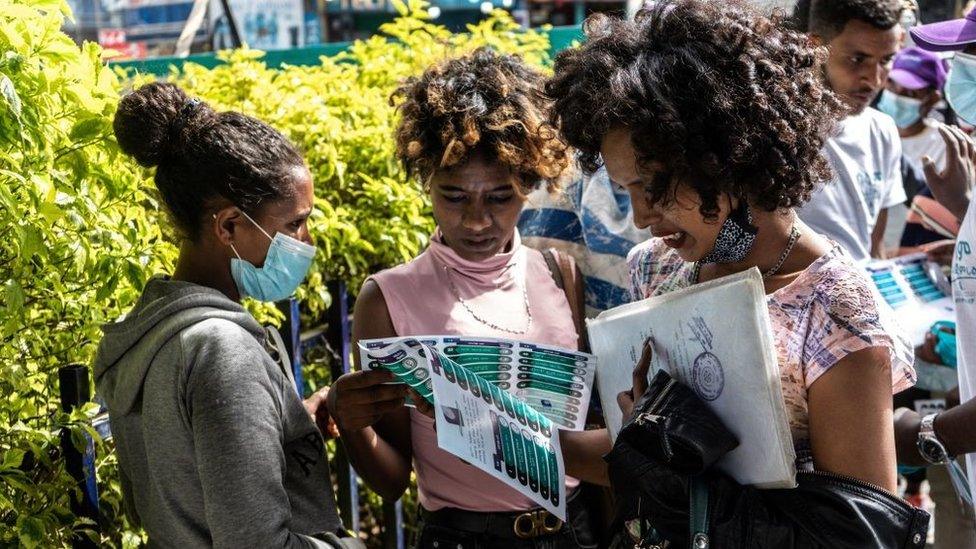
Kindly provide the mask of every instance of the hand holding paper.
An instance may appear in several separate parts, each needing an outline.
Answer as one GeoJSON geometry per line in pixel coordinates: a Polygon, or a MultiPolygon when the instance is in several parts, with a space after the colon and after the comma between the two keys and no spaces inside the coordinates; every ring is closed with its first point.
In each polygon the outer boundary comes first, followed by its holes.
{"type": "Polygon", "coordinates": [[[653,340],[649,338],[644,342],[642,354],[633,371],[632,382],[632,388],[617,395],[617,401],[622,413],[624,423],[632,416],[634,404],[640,400],[647,388],[649,371],[653,353],[653,340]]]}
{"type": "Polygon", "coordinates": [[[390,383],[395,379],[393,374],[384,370],[356,372],[343,376],[336,380],[327,396],[328,411],[340,429],[350,431],[361,429],[373,425],[385,414],[403,406],[407,392],[406,386],[390,383]]]}
{"type": "Polygon", "coordinates": [[[565,472],[557,428],[548,418],[508,392],[467,368],[429,344],[407,338],[379,345],[374,342],[360,342],[365,367],[378,367],[394,372],[396,379],[413,389],[416,408],[423,413],[433,410],[439,447],[516,489],[561,519],[565,519],[565,472]]]}

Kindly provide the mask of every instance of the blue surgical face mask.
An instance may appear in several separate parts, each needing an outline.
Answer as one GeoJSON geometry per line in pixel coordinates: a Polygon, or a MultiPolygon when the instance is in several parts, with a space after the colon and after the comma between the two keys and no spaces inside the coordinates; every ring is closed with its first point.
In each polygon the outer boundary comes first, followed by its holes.
{"type": "Polygon", "coordinates": [[[958,52],[954,57],[945,88],[946,98],[952,108],[960,118],[971,125],[976,123],[976,56],[958,52]]]}
{"type": "Polygon", "coordinates": [[[907,97],[895,94],[887,90],[883,90],[877,104],[877,109],[893,118],[898,128],[908,128],[917,122],[921,117],[922,100],[907,97]]]}
{"type": "Polygon", "coordinates": [[[278,232],[273,238],[259,225],[242,210],[242,214],[272,241],[262,267],[257,267],[240,257],[233,245],[231,247],[237,257],[231,259],[231,273],[241,297],[250,297],[265,302],[272,302],[290,297],[305,278],[316,251],[315,247],[278,232]]]}

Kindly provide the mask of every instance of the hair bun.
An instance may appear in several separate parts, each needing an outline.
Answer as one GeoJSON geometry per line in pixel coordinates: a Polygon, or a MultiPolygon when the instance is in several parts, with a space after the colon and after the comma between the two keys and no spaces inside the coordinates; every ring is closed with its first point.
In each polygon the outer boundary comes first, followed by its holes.
{"type": "MultiPolygon", "coordinates": [[[[171,83],[154,82],[146,85],[128,94],[121,100],[113,122],[114,133],[122,151],[131,156],[142,166],[150,167],[159,165],[164,158],[175,153],[182,144],[194,118],[200,108],[185,110],[187,106],[195,106],[182,89],[171,83]]],[[[204,104],[203,109],[210,111],[204,104]]]]}

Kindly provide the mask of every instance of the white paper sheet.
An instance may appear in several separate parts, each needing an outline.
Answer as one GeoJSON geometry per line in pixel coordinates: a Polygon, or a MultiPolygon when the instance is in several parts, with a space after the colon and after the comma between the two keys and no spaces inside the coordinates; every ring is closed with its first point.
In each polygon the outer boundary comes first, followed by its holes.
{"type": "Polygon", "coordinates": [[[654,353],[649,376],[664,368],[679,381],[693,389],[716,413],[739,440],[740,446],[716,463],[718,467],[741,483],[766,488],[795,486],[795,454],[782,392],[761,276],[756,268],[748,271],[610,310],[587,322],[590,342],[599,362],[596,381],[611,436],[614,440],[621,427],[622,417],[616,401],[617,394],[632,387],[632,371],[640,355],[645,340],[651,336],[654,341],[654,353]]]}
{"type": "MultiPolygon", "coordinates": [[[[448,335],[434,335],[366,340],[360,342],[361,363],[364,368],[372,369],[385,366],[369,356],[371,352],[397,343],[415,341],[432,347],[486,380],[520,399],[548,418],[559,428],[583,431],[597,365],[596,356],[563,348],[505,339],[448,335]]],[[[427,376],[414,379],[413,387],[426,380],[427,376]]],[[[414,372],[422,377],[423,373],[414,372]]]]}
{"type": "Polygon", "coordinates": [[[398,379],[413,386],[434,404],[438,447],[487,473],[518,491],[560,519],[565,520],[565,469],[559,441],[559,430],[544,416],[514,396],[455,362],[431,346],[410,339],[368,351],[371,361],[393,371],[398,379]]]}

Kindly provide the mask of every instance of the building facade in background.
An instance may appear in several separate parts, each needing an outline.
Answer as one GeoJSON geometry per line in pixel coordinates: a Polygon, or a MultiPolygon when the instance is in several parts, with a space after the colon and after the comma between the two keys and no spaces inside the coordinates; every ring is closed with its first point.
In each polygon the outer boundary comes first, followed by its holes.
{"type": "MultiPolygon", "coordinates": [[[[329,42],[346,42],[367,37],[377,32],[379,26],[395,17],[396,13],[390,0],[198,0],[207,3],[205,20],[194,37],[191,50],[196,53],[233,47],[230,19],[222,6],[226,3],[229,7],[242,40],[253,48],[269,50],[293,48],[329,42]]],[[[64,30],[78,41],[97,41],[105,47],[116,51],[119,58],[137,58],[171,55],[193,7],[195,0],[67,0],[75,15],[75,23],[66,23],[64,30]]],[[[478,22],[494,9],[506,9],[523,25],[533,27],[549,24],[555,26],[578,25],[591,13],[633,14],[646,0],[430,0],[429,13],[435,21],[453,31],[462,31],[467,24],[478,22]]],[[[922,23],[959,17],[966,0],[918,0],[922,23]]],[[[790,13],[798,0],[753,0],[767,8],[779,7],[790,13]]]]}

